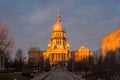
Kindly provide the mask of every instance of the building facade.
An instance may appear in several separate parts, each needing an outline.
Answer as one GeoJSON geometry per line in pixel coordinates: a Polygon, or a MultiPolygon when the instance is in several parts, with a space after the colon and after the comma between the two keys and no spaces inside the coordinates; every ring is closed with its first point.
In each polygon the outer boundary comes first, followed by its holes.
{"type": "Polygon", "coordinates": [[[29,51],[28,50],[28,55],[29,59],[28,57],[28,63],[30,63],[34,65],[32,66],[37,66],[39,63],[42,56],[42,55],[41,51],[37,48],[35,47],[31,47],[29,51]]]}
{"type": "Polygon", "coordinates": [[[70,44],[68,43],[68,39],[66,35],[66,30],[61,20],[60,13],[59,9],[58,11],[58,15],[56,20],[52,28],[52,32],[50,40],[50,43],[48,45],[47,51],[43,53],[44,55],[44,59],[49,59],[50,63],[51,66],[56,67],[60,67],[67,66],[67,61],[69,60],[70,54],[70,44]]]}
{"type": "Polygon", "coordinates": [[[102,58],[104,59],[107,54],[108,51],[115,51],[119,56],[120,50],[120,28],[115,31],[106,36],[102,39],[102,58]]]}
{"type": "Polygon", "coordinates": [[[43,57],[44,57],[44,62],[48,60],[49,60],[51,67],[59,68],[60,66],[60,68],[63,67],[67,67],[67,64],[70,59],[77,61],[79,61],[85,58],[87,59],[90,56],[92,56],[92,52],[88,49],[84,47],[79,47],[81,48],[77,51],[71,51],[70,47],[71,47],[69,43],[68,44],[68,39],[66,34],[66,30],[61,20],[60,12],[58,9],[58,13],[57,18],[55,22],[52,27],[52,31],[49,43],[48,42],[47,50],[45,51],[39,51],[39,49],[37,48],[31,48],[28,53],[29,59],[30,60],[34,61],[36,62],[34,63],[39,62],[39,57],[42,56],[38,54],[41,52],[43,57]]]}
{"type": "Polygon", "coordinates": [[[75,57],[75,61],[78,62],[84,60],[88,60],[90,56],[91,58],[92,56],[92,51],[91,51],[87,48],[83,46],[82,46],[78,49],[79,50],[75,52],[75,56],[73,57],[75,57]]]}

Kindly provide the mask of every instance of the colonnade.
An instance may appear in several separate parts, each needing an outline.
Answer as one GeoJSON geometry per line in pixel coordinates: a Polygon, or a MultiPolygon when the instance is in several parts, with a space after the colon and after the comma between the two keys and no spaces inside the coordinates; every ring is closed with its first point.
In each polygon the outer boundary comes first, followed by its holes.
{"type": "Polygon", "coordinates": [[[49,57],[50,61],[50,63],[51,63],[53,67],[61,67],[59,66],[64,67],[65,67],[66,63],[68,59],[68,55],[65,53],[51,53],[49,57]]]}

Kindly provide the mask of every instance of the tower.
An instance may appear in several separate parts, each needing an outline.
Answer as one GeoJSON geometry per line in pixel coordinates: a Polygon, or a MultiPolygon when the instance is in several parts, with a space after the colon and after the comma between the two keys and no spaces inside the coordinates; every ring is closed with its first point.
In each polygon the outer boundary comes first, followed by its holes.
{"type": "Polygon", "coordinates": [[[64,26],[61,20],[60,14],[60,10],[58,8],[58,13],[57,18],[52,28],[52,35],[51,33],[50,43],[48,45],[47,51],[44,53],[46,58],[49,58],[50,64],[55,67],[62,67],[67,65],[67,62],[69,58],[70,54],[69,55],[70,51],[70,46],[67,40],[66,31],[64,26]]]}
{"type": "MultiPolygon", "coordinates": [[[[62,22],[60,16],[60,12],[58,8],[58,15],[56,21],[53,26],[52,29],[51,42],[49,45],[51,45],[51,49],[66,49],[68,47],[70,47],[66,45],[69,44],[67,42],[66,31],[64,26],[62,22]]],[[[49,47],[49,46],[48,45],[48,47],[49,47]]]]}

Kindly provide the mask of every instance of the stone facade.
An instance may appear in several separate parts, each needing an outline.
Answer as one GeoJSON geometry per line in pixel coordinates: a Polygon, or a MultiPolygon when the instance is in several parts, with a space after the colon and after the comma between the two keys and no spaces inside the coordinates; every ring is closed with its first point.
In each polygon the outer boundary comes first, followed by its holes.
{"type": "Polygon", "coordinates": [[[75,52],[75,56],[73,57],[75,57],[75,61],[78,62],[80,61],[89,59],[89,56],[90,58],[93,54],[92,55],[92,51],[91,51],[85,47],[83,47],[83,46],[79,48],[78,51],[75,52]]]}
{"type": "Polygon", "coordinates": [[[102,58],[104,59],[106,55],[107,52],[110,51],[114,51],[118,53],[120,53],[120,28],[115,31],[106,36],[102,39],[102,58]]]}
{"type": "MultiPolygon", "coordinates": [[[[77,51],[71,51],[70,47],[71,47],[69,43],[68,44],[68,39],[66,34],[66,30],[61,20],[60,13],[59,9],[58,11],[58,15],[56,20],[52,28],[52,31],[49,43],[48,42],[47,50],[45,51],[40,52],[43,54],[44,60],[45,62],[45,60],[49,60],[51,66],[54,67],[58,67],[56,68],[62,67],[66,67],[67,65],[67,61],[68,63],[69,59],[74,59],[76,61],[82,60],[84,58],[89,58],[87,57],[92,56],[92,52],[88,49],[84,47],[82,47],[77,51]]],[[[39,59],[38,61],[40,55],[39,54],[39,50],[36,48],[31,48],[29,52],[28,51],[29,56],[29,60],[30,58],[33,59],[37,59],[36,62],[39,61],[39,59]]]]}
{"type": "Polygon", "coordinates": [[[47,51],[43,53],[44,55],[44,59],[49,59],[51,66],[58,67],[66,66],[67,64],[68,59],[69,61],[70,53],[70,43],[69,45],[68,40],[66,35],[66,31],[64,26],[61,20],[60,16],[60,12],[58,10],[58,14],[57,19],[52,28],[52,32],[50,40],[50,43],[48,45],[47,51]]]}
{"type": "Polygon", "coordinates": [[[36,65],[40,62],[40,58],[42,54],[40,50],[39,49],[35,47],[31,47],[29,51],[28,50],[28,55],[29,59],[28,59],[30,62],[35,64],[36,65]]]}

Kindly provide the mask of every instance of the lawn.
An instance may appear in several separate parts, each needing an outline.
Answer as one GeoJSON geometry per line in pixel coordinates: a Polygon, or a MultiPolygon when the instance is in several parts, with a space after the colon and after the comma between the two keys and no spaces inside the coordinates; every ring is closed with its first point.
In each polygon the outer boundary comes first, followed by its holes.
{"type": "Polygon", "coordinates": [[[93,75],[90,75],[83,77],[87,80],[97,80],[97,78],[93,75]]]}
{"type": "Polygon", "coordinates": [[[28,78],[20,74],[16,73],[17,74],[13,73],[0,73],[0,80],[14,80],[16,77],[16,80],[30,80],[30,78],[28,78]]]}

